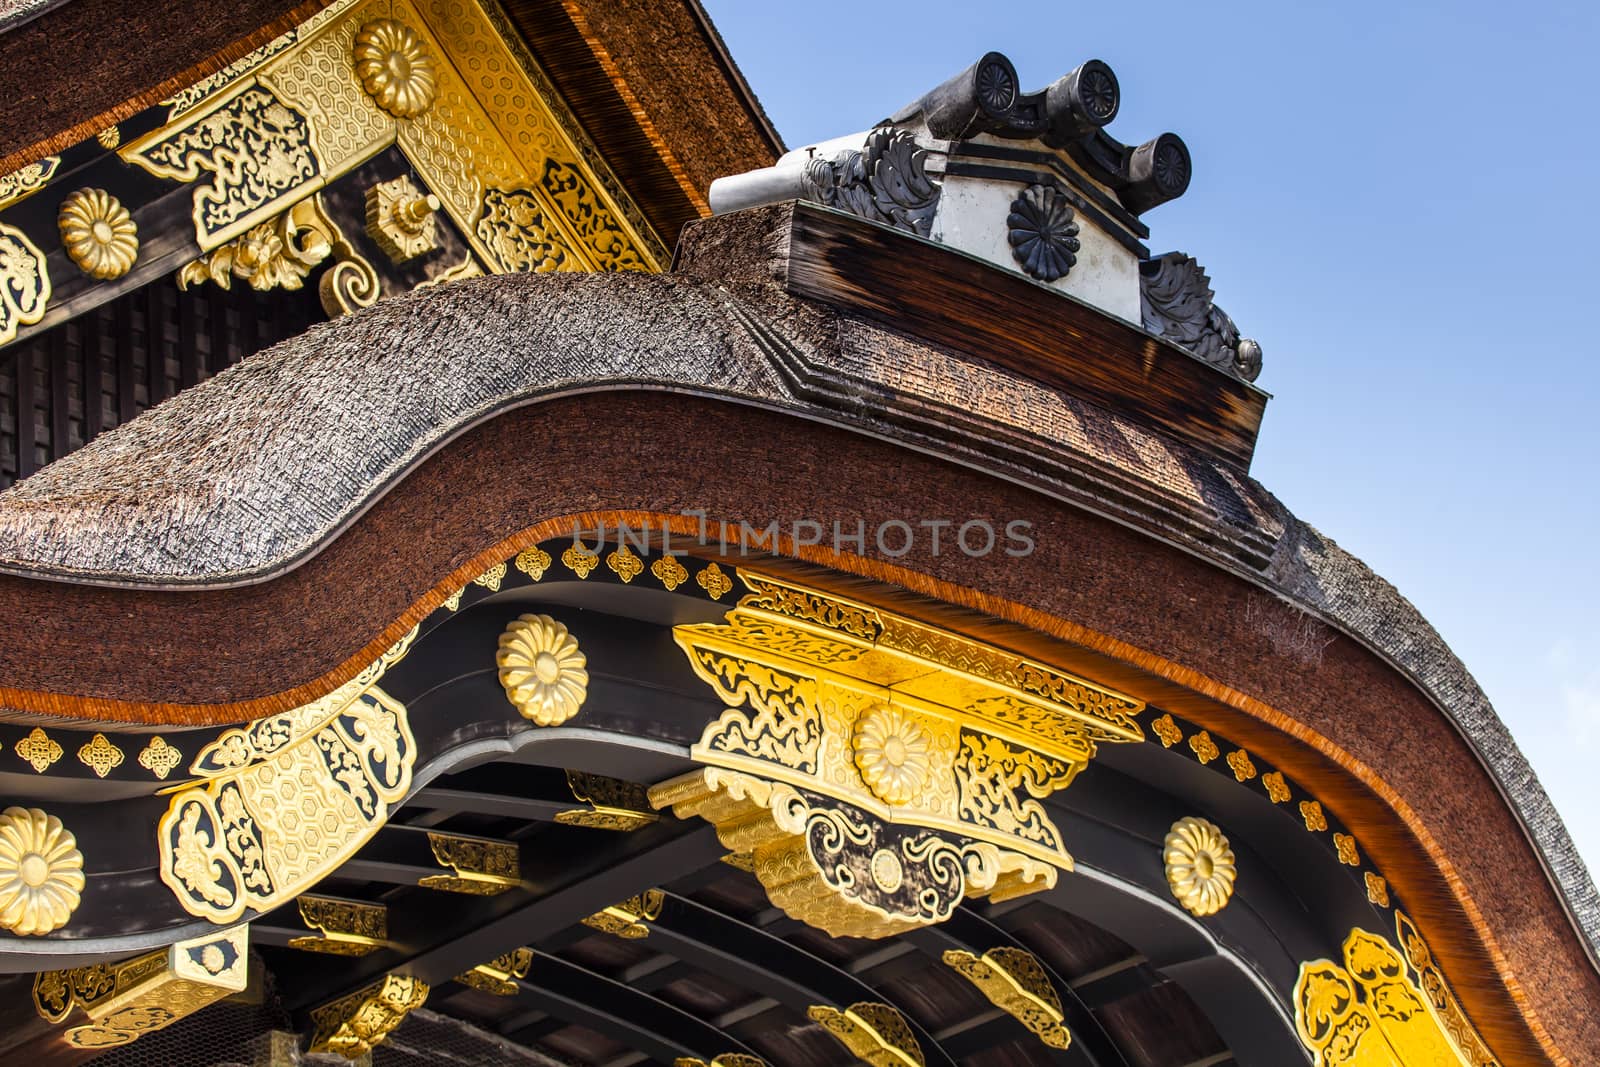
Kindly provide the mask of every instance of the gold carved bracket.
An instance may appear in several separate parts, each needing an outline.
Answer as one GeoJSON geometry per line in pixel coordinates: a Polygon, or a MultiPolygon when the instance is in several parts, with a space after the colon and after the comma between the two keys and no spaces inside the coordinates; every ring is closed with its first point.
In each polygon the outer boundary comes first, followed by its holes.
{"type": "Polygon", "coordinates": [[[1002,899],[1048,888],[1073,864],[1064,840],[1041,802],[1085,769],[1101,744],[1141,741],[1140,702],[1040,663],[897,614],[741,569],[748,592],[721,624],[682,625],[673,631],[692,668],[726,706],[690,753],[708,769],[656,786],[651,804],[710,820],[731,852],[745,854],[773,900],[789,914],[837,935],[878,937],[943,920],[966,894],[1002,899]]]}
{"type": "Polygon", "coordinates": [[[992,1004],[1014,1017],[1045,1045],[1059,1049],[1070,1048],[1071,1036],[1066,1026],[1061,1000],[1038,959],[1025,949],[998,946],[979,956],[960,950],[948,950],[942,955],[943,962],[974,984],[992,1004]]]}
{"type": "Polygon", "coordinates": [[[519,991],[517,981],[526,977],[531,968],[534,957],[532,950],[525,947],[519,947],[486,963],[477,965],[468,971],[456,976],[455,981],[489,994],[504,997],[516,996],[519,991]]]}
{"type": "Polygon", "coordinates": [[[168,948],[126,961],[38,973],[32,995],[37,1013],[51,1023],[71,1023],[61,1035],[66,1044],[78,1049],[93,1050],[129,1044],[144,1034],[166,1027],[224,997],[244,990],[248,980],[248,927],[242,925],[232,929],[177,943],[168,948]]]}
{"type": "Polygon", "coordinates": [[[826,1005],[812,1006],[807,1014],[861,1062],[872,1067],[925,1067],[925,1057],[905,1018],[894,1008],[886,1004],[871,1002],[859,1002],[843,1010],[826,1005]]]}
{"type": "Polygon", "coordinates": [[[520,884],[520,855],[517,843],[433,832],[428,832],[428,838],[435,860],[443,866],[451,869],[452,873],[427,876],[418,881],[421,887],[462,894],[485,896],[498,895],[520,884]]]}
{"type": "Polygon", "coordinates": [[[314,1031],[310,1046],[311,1053],[335,1053],[353,1061],[368,1054],[402,1023],[407,1015],[425,1002],[430,988],[425,982],[410,976],[388,975],[378,983],[313,1010],[311,1014],[314,1031]]]}
{"type": "Polygon", "coordinates": [[[323,896],[303,895],[296,902],[301,919],[308,927],[317,930],[319,934],[295,937],[288,941],[288,948],[332,955],[360,957],[384,947],[388,937],[387,922],[387,907],[383,905],[323,896]]]}

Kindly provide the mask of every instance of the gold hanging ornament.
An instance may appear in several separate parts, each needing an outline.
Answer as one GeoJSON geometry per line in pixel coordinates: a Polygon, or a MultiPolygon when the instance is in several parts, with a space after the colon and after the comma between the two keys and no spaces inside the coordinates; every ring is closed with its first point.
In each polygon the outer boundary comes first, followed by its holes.
{"type": "Polygon", "coordinates": [[[100,189],[82,189],[69,194],[63,201],[57,219],[64,247],[69,257],[85,273],[99,280],[115,279],[127,273],[136,261],[139,245],[136,226],[129,212],[115,197],[100,189]]]}

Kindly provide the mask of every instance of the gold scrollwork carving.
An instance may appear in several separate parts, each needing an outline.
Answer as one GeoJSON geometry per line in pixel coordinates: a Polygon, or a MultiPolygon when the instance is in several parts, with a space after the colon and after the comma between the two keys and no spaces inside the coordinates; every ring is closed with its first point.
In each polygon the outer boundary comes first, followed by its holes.
{"type": "Polygon", "coordinates": [[[217,105],[122,148],[122,156],[158,177],[190,183],[210,174],[209,182],[195,185],[193,217],[197,241],[202,249],[211,249],[249,228],[320,185],[323,173],[306,115],[285,103],[267,86],[255,82],[217,105]]]}
{"type": "Polygon", "coordinates": [[[103,778],[112,770],[124,763],[124,753],[107,739],[104,734],[96,732],[88,743],[79,748],[77,755],[80,762],[92,769],[98,777],[103,778]]]}
{"type": "Polygon", "coordinates": [[[986,951],[981,957],[963,950],[948,950],[943,953],[943,962],[974,984],[994,1005],[1017,1019],[1045,1045],[1059,1049],[1070,1048],[1071,1035],[1066,1025],[1060,997],[1037,958],[1025,949],[1003,946],[986,951]]]}
{"type": "Polygon", "coordinates": [[[657,808],[672,807],[678,818],[701,817],[716,825],[720,842],[733,853],[750,854],[752,866],[772,902],[787,914],[836,936],[879,938],[944,921],[965,896],[1005,899],[1054,885],[1056,866],[992,844],[948,837],[923,828],[882,823],[860,809],[782,784],[718,768],[708,768],[662,783],[651,790],[651,801],[657,808]]]}
{"type": "Polygon", "coordinates": [[[642,560],[625,544],[621,544],[606,556],[607,565],[626,585],[645,570],[642,560]]]}
{"type": "Polygon", "coordinates": [[[696,583],[714,600],[718,600],[732,590],[733,584],[731,580],[722,570],[719,565],[713,562],[709,564],[696,575],[696,583]]]}
{"type": "Polygon", "coordinates": [[[182,752],[167,742],[157,734],[144,747],[137,758],[139,765],[152,773],[157,779],[165,780],[169,775],[182,761],[182,752]]]}
{"type": "MultiPolygon", "coordinates": [[[[806,822],[829,821],[851,859],[811,853],[810,866],[836,872],[857,864],[863,879],[842,916],[828,916],[832,930],[859,924],[881,937],[899,924],[935,922],[966,892],[993,893],[998,898],[1053,886],[1057,869],[1071,869],[1071,856],[1041,800],[1071,782],[1104,743],[1142,740],[1144,734],[1132,716],[1144,707],[1134,700],[978,642],[881,610],[743,570],[739,576],[751,590],[720,624],[684,624],[673,631],[692,668],[726,706],[691,751],[698,762],[786,784],[795,796],[762,805],[773,813],[763,825],[780,825],[803,846],[806,822]],[[885,847],[902,869],[898,879],[922,888],[933,856],[966,856],[981,841],[996,854],[975,864],[973,885],[932,872],[932,905],[905,911],[900,904],[874,904],[898,919],[851,918],[876,874],[892,874],[892,864],[867,862],[885,847]],[[923,842],[927,856],[902,852],[913,838],[923,842]],[[916,835],[904,827],[948,832],[916,835]]],[[[819,885],[848,882],[852,873],[809,883],[820,899],[802,906],[813,920],[826,910],[819,885]]],[[[757,854],[755,866],[765,885],[779,881],[778,873],[757,854]]],[[[651,794],[657,807],[674,802],[663,792],[651,794]]],[[[814,878],[801,863],[795,876],[814,878]]],[[[735,853],[749,847],[726,842],[735,853]]]]}
{"type": "Polygon", "coordinates": [[[842,1010],[828,1005],[813,1005],[806,1014],[818,1023],[853,1055],[870,1067],[925,1067],[925,1057],[907,1021],[897,1010],[886,1004],[862,1001],[842,1010]]]}
{"type": "Polygon", "coordinates": [[[1408,962],[1420,980],[1420,986],[1435,1018],[1457,1049],[1463,1053],[1469,1067],[1499,1067],[1499,1063],[1468,1019],[1413,921],[1404,912],[1395,911],[1396,938],[1408,962]]]}
{"type": "Polygon", "coordinates": [[[23,199],[46,186],[59,168],[60,158],[56,156],[48,156],[0,176],[0,209],[23,199]]]}
{"type": "Polygon", "coordinates": [[[518,553],[513,562],[516,569],[528,575],[530,579],[536,582],[541,580],[552,564],[552,559],[548,552],[535,546],[518,553]]]}
{"type": "Polygon", "coordinates": [[[590,806],[556,813],[555,821],[559,823],[620,832],[632,832],[658,821],[659,815],[651,809],[646,789],[638,784],[604,776],[569,770],[565,773],[569,787],[576,799],[590,806]]]}
{"type": "Polygon", "coordinates": [[[1182,732],[1170,714],[1164,714],[1150,722],[1152,730],[1160,741],[1164,748],[1170,748],[1183,739],[1182,732]]]}
{"type": "Polygon", "coordinates": [[[476,236],[495,258],[501,270],[508,273],[535,273],[569,269],[570,255],[560,231],[550,221],[538,197],[532,191],[491,189],[485,193],[475,230],[476,236]]]}
{"type": "Polygon", "coordinates": [[[689,575],[687,570],[675,556],[665,555],[651,564],[650,573],[659,580],[667,590],[672,591],[689,579],[689,575]]]}
{"type": "Polygon", "coordinates": [[[561,560],[564,565],[577,574],[580,579],[586,579],[600,562],[598,554],[588,552],[580,548],[577,544],[573,544],[562,553],[561,560]]]}
{"type": "Polygon", "coordinates": [[[265,911],[299,894],[347,859],[379,829],[409,788],[416,747],[404,706],[376,685],[387,667],[405,655],[415,629],[358,676],[320,700],[225,733],[199,753],[190,769],[203,780],[174,794],[158,829],[162,878],[187,912],[217,923],[233,922],[248,909],[265,911]]]}
{"type": "Polygon", "coordinates": [[[323,896],[303,895],[296,901],[299,914],[306,926],[318,931],[317,936],[307,935],[290,938],[288,948],[332,955],[361,957],[383,947],[388,938],[386,905],[323,896]]]}
{"type": "Polygon", "coordinates": [[[659,918],[665,903],[665,895],[660,889],[651,889],[594,914],[582,920],[584,925],[626,940],[644,939],[649,933],[648,923],[659,918]]]}
{"type": "Polygon", "coordinates": [[[43,318],[52,292],[45,256],[20,229],[0,222],[0,346],[14,339],[21,326],[35,324],[43,318]]]}
{"type": "Polygon", "coordinates": [[[516,996],[520,990],[517,981],[526,977],[532,965],[534,956],[533,951],[525,947],[519,947],[486,963],[477,965],[470,970],[456,976],[455,981],[491,995],[506,997],[516,996]]]}
{"type": "Polygon", "coordinates": [[[23,740],[16,743],[14,750],[17,756],[31,765],[36,773],[43,773],[63,756],[63,751],[60,745],[52,739],[40,728],[35,727],[23,740]]]}
{"type": "Polygon", "coordinates": [[[0,816],[0,926],[17,935],[44,935],[64,926],[78,905],[85,885],[84,860],[73,835],[58,818],[38,808],[8,807],[0,816]]]}
{"type": "Polygon", "coordinates": [[[46,971],[37,975],[32,989],[35,1010],[50,1023],[68,1022],[75,1018],[87,1020],[64,1031],[63,1039],[74,1048],[90,1050],[125,1045],[154,1030],[162,1029],[219,999],[245,989],[248,976],[247,926],[176,943],[168,948],[114,964],[98,964],[66,970],[46,971]]]}
{"type": "Polygon", "coordinates": [[[1216,825],[1201,817],[1183,817],[1174,823],[1164,842],[1165,872],[1172,894],[1186,910],[1199,917],[1215,914],[1229,903],[1237,875],[1235,856],[1226,837],[1216,825]]]}
{"type": "Polygon", "coordinates": [[[1281,772],[1274,771],[1263,775],[1261,780],[1270,800],[1275,804],[1287,802],[1291,796],[1291,792],[1281,772]]]}
{"type": "MultiPolygon", "coordinates": [[[[1499,1067],[1497,1062],[1459,1010],[1442,979],[1434,973],[1443,1000],[1426,993],[1413,978],[1401,953],[1384,937],[1356,927],[1343,944],[1343,965],[1324,959],[1303,964],[1293,994],[1297,1031],[1318,1067],[1401,1067],[1413,1064],[1447,1064],[1462,1067],[1499,1067]]],[[[1397,914],[1397,934],[1404,942],[1408,932],[1397,914]]],[[[1416,958],[1432,964],[1423,945],[1416,958]]]]}
{"type": "Polygon", "coordinates": [[[388,975],[379,982],[311,1011],[311,1018],[315,1030],[310,1046],[311,1053],[334,1053],[354,1061],[367,1055],[403,1022],[407,1015],[425,1002],[430,987],[419,979],[408,976],[388,975]]]}
{"type": "Polygon", "coordinates": [[[500,680],[508,699],[523,717],[541,726],[555,726],[566,722],[577,714],[586,699],[588,686],[587,658],[566,626],[548,615],[525,614],[510,622],[500,637],[496,660],[500,680]]]}
{"type": "Polygon", "coordinates": [[[497,895],[520,884],[520,853],[517,843],[431,832],[427,836],[435,859],[441,866],[450,867],[453,874],[426,876],[419,881],[420,886],[441,891],[483,896],[497,895]]]}
{"type": "Polygon", "coordinates": [[[59,208],[58,223],[64,249],[74,264],[91,277],[102,280],[114,279],[128,272],[136,262],[139,246],[137,227],[129,212],[118,199],[101,189],[82,189],[69,194],[59,208]]]}
{"type": "Polygon", "coordinates": [[[547,159],[539,182],[602,271],[647,271],[651,269],[620,225],[614,214],[603,203],[577,167],[554,159],[547,159]]]}

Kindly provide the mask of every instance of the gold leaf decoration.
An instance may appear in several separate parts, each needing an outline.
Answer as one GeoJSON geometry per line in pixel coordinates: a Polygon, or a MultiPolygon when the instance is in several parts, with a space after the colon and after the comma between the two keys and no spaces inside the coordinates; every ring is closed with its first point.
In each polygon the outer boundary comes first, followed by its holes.
{"type": "Polygon", "coordinates": [[[1390,901],[1386,880],[1382,877],[1370,871],[1364,874],[1366,889],[1369,902],[1384,907],[1390,907],[1390,901]]]}
{"type": "Polygon", "coordinates": [[[1333,836],[1338,856],[1341,862],[1347,865],[1354,866],[1360,866],[1359,854],[1353,836],[1336,832],[1333,836]]]}
{"type": "Polygon", "coordinates": [[[561,556],[562,562],[582,579],[586,579],[599,563],[599,555],[580,549],[575,543],[567,549],[561,556]]]}
{"type": "Polygon", "coordinates": [[[1202,764],[1208,764],[1220,756],[1220,751],[1210,736],[1208,731],[1202,730],[1189,739],[1189,746],[1202,764]]]}
{"type": "Polygon", "coordinates": [[[549,553],[535,546],[520,552],[513,561],[516,569],[528,575],[533,581],[540,581],[552,563],[549,553]]]}
{"type": "Polygon", "coordinates": [[[665,903],[665,894],[659,889],[650,889],[645,892],[602,910],[582,920],[584,925],[626,940],[638,940],[648,936],[649,928],[646,924],[659,918],[665,903]]]}
{"type": "Polygon", "coordinates": [[[138,756],[138,761],[141,766],[148,770],[158,779],[165,780],[171,772],[182,761],[182,753],[158,735],[152,738],[138,756]]]}
{"type": "Polygon", "coordinates": [[[1291,792],[1281,772],[1274,771],[1262,776],[1262,782],[1272,803],[1283,803],[1289,800],[1291,796],[1291,792]]]}
{"type": "Polygon", "coordinates": [[[436,862],[451,869],[451,873],[421,877],[418,884],[424,888],[467,895],[486,896],[498,895],[520,884],[520,849],[516,843],[476,837],[430,832],[427,837],[436,862]]]}
{"type": "Polygon", "coordinates": [[[1164,748],[1170,748],[1182,740],[1182,732],[1170,714],[1164,714],[1151,722],[1151,728],[1161,742],[1164,748]]]}
{"type": "Polygon", "coordinates": [[[436,72],[433,58],[417,33],[408,26],[394,19],[384,18],[365,23],[354,37],[353,48],[354,71],[367,93],[379,107],[398,118],[412,118],[425,112],[433,103],[437,86],[436,72]]]}
{"type": "Polygon", "coordinates": [[[629,583],[644,570],[644,565],[640,558],[625,544],[621,544],[617,549],[608,554],[606,560],[608,568],[618,575],[624,583],[629,583]]]}
{"type": "MultiPolygon", "coordinates": [[[[7,343],[15,337],[20,326],[38,323],[45,314],[52,290],[45,256],[20,229],[0,222],[0,344],[7,343]]],[[[4,182],[0,179],[0,199],[4,199],[4,182]]]]}
{"type": "Polygon", "coordinates": [[[492,592],[498,592],[507,573],[506,563],[502,562],[491,567],[473,579],[473,583],[488,589],[492,592]]]}
{"type": "Polygon", "coordinates": [[[1227,757],[1227,762],[1237,781],[1244,782],[1254,778],[1257,774],[1257,770],[1247,751],[1241,749],[1231,752],[1227,757]]]}
{"type": "Polygon", "coordinates": [[[1211,915],[1225,907],[1231,897],[1237,875],[1234,854],[1226,837],[1216,825],[1202,818],[1190,816],[1174,823],[1164,842],[1165,872],[1172,894],[1186,910],[1199,917],[1211,915]]]}
{"type": "Polygon", "coordinates": [[[63,751],[59,744],[49,738],[41,728],[36,728],[25,738],[16,744],[15,751],[18,756],[30,764],[37,773],[42,773],[62,757],[63,751]]]}
{"type": "Polygon", "coordinates": [[[117,126],[112,125],[96,133],[96,140],[103,148],[112,149],[117,148],[121,141],[120,131],[117,126]]]}
{"type": "Polygon", "coordinates": [[[509,624],[499,639],[499,650],[496,656],[500,680],[510,701],[524,717],[542,726],[560,725],[576,715],[587,696],[588,677],[586,657],[565,625],[546,615],[524,614],[509,624]]]}
{"type": "Polygon", "coordinates": [[[716,563],[711,563],[696,576],[696,583],[714,600],[719,600],[734,588],[731,580],[716,563]]]}
{"type": "Polygon", "coordinates": [[[115,197],[101,189],[82,189],[69,194],[62,202],[58,216],[58,224],[64,248],[70,259],[85,273],[99,280],[115,279],[127,273],[136,261],[139,247],[137,228],[129,212],[115,197]]]}
{"type": "Polygon", "coordinates": [[[1315,801],[1301,801],[1299,808],[1307,831],[1326,831],[1328,827],[1320,802],[1315,801]]]}
{"type": "Polygon", "coordinates": [[[17,935],[44,935],[64,926],[78,905],[85,885],[84,860],[75,839],[58,818],[36,808],[9,807],[0,816],[0,926],[17,935]]]}
{"type": "Polygon", "coordinates": [[[93,770],[98,777],[103,778],[111,771],[124,762],[124,753],[107,739],[103,733],[95,733],[90,741],[78,750],[78,760],[93,770]]]}
{"type": "Polygon", "coordinates": [[[516,996],[519,992],[518,980],[526,978],[534,960],[534,954],[529,948],[521,947],[499,956],[489,962],[477,965],[470,970],[456,976],[454,981],[489,994],[504,997],[516,996]]]}
{"type": "Polygon", "coordinates": [[[922,790],[930,775],[928,733],[915,719],[896,708],[885,706],[870,711],[860,719],[853,741],[855,763],[868,787],[880,798],[889,804],[902,804],[913,799],[922,790]]]}
{"type": "Polygon", "coordinates": [[[311,1017],[315,1030],[310,1047],[311,1053],[336,1053],[350,1060],[357,1060],[367,1055],[404,1021],[407,1015],[425,1002],[430,988],[426,983],[414,977],[387,975],[378,983],[312,1011],[311,1017]]]}
{"type": "Polygon", "coordinates": [[[807,1013],[859,1060],[871,1067],[925,1067],[925,1057],[907,1021],[896,1009],[886,1004],[861,1001],[842,1011],[827,1005],[812,1006],[807,1013]]]}
{"type": "Polygon", "coordinates": [[[465,591],[465,587],[462,587],[447,597],[443,604],[449,611],[454,612],[458,611],[461,603],[462,597],[465,591]]]}
{"type": "Polygon", "coordinates": [[[655,561],[650,568],[651,573],[660,581],[667,590],[672,591],[688,579],[688,572],[676,558],[669,555],[655,561]]]}
{"type": "Polygon", "coordinates": [[[1058,1049],[1068,1049],[1071,1044],[1071,1035],[1065,1024],[1060,998],[1039,960],[1025,949],[1004,946],[991,949],[980,957],[963,950],[946,950],[942,956],[943,962],[974,984],[995,1006],[1013,1016],[1045,1045],[1058,1049]]]}

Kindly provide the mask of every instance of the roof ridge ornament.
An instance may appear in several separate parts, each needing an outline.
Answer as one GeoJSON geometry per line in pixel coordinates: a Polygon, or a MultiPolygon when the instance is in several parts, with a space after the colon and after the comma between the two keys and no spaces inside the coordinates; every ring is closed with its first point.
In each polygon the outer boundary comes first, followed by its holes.
{"type": "Polygon", "coordinates": [[[1101,60],[1089,59],[1041,90],[1025,93],[1013,63],[1000,52],[992,52],[864,132],[796,148],[768,167],[718,179],[708,195],[715,214],[801,198],[939,243],[1028,277],[1183,346],[1216,369],[1249,382],[1260,372],[1260,346],[1240,339],[1232,320],[1213,304],[1205,275],[1165,256],[1155,261],[1143,242],[1151,232],[1140,216],[1186,192],[1194,164],[1184,140],[1168,131],[1135,146],[1118,141],[1105,130],[1120,112],[1121,88],[1113,70],[1101,60]]]}

